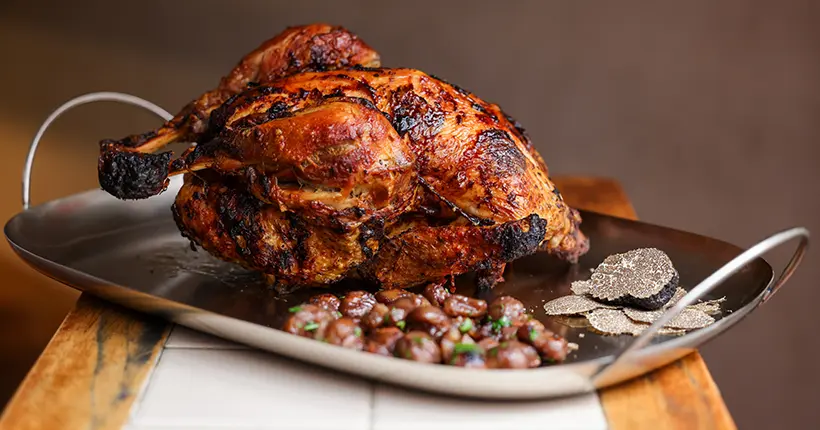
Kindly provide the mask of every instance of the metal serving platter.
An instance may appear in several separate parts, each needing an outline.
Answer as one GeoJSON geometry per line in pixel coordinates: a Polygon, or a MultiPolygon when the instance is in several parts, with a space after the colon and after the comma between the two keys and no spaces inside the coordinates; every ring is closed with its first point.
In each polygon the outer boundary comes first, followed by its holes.
{"type": "MultiPolygon", "coordinates": [[[[43,274],[92,295],[198,330],[284,356],[368,378],[438,393],[471,397],[503,399],[544,398],[576,394],[608,386],[638,376],[679,358],[738,323],[782,285],[797,266],[808,242],[808,231],[799,227],[775,234],[746,251],[731,244],[703,236],[641,222],[582,211],[582,230],[590,237],[591,249],[576,265],[565,264],[540,253],[510,263],[504,282],[482,297],[489,300],[496,295],[511,295],[519,299],[549,328],[581,346],[563,364],[523,370],[470,369],[421,363],[355,351],[289,334],[277,329],[290,307],[317,293],[317,289],[281,296],[265,286],[257,275],[215,258],[201,250],[195,252],[177,230],[169,209],[182,181],[177,176],[164,194],[141,201],[121,201],[100,190],[83,192],[26,209],[7,222],[4,231],[11,246],[21,258],[43,274]],[[583,327],[572,327],[544,314],[542,305],[553,298],[568,294],[571,281],[589,278],[590,270],[610,254],[640,247],[657,247],[667,253],[679,271],[681,286],[691,291],[640,337],[599,335],[583,327]],[[713,325],[681,336],[658,336],[653,333],[687,305],[701,298],[726,298],[721,315],[713,325]],[[773,247],[796,238],[802,239],[792,260],[777,281],[771,266],[759,256],[773,247]]],[[[470,274],[456,279],[461,294],[474,295],[470,274]]],[[[345,281],[332,290],[364,289],[368,286],[345,281]]],[[[24,175],[24,206],[28,201],[28,177],[24,175]]]]}

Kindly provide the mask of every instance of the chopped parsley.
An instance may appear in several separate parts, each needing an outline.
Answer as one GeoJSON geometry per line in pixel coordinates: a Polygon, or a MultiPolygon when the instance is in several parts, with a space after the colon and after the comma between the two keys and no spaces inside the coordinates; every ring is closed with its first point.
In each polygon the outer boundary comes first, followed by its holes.
{"type": "Polygon", "coordinates": [[[340,318],[344,315],[341,312],[337,311],[336,312],[336,317],[338,318],[340,318]]]}
{"type": "Polygon", "coordinates": [[[534,328],[530,328],[529,331],[529,336],[528,336],[531,342],[534,342],[538,337],[538,333],[534,328]]]}
{"type": "Polygon", "coordinates": [[[290,308],[287,310],[291,313],[295,313],[298,312],[302,310],[302,306],[295,306],[290,308]]]}
{"type": "Polygon", "coordinates": [[[466,333],[473,329],[473,320],[468,318],[460,324],[459,329],[460,333],[466,333]]]}
{"type": "Polygon", "coordinates": [[[354,328],[354,336],[359,337],[363,336],[362,335],[362,329],[358,326],[354,328]]]}
{"type": "Polygon", "coordinates": [[[415,337],[412,339],[414,343],[420,346],[424,345],[425,339],[424,337],[418,336],[419,337],[415,337]]]}
{"type": "Polygon", "coordinates": [[[396,322],[395,326],[402,330],[404,330],[406,325],[406,322],[403,320],[396,322]]]}
{"type": "Polygon", "coordinates": [[[475,353],[481,353],[481,348],[477,344],[469,343],[458,343],[454,345],[454,351],[453,349],[454,354],[475,353]]]}
{"type": "Polygon", "coordinates": [[[512,324],[509,318],[510,317],[504,316],[500,318],[500,319],[492,321],[491,325],[494,332],[498,332],[503,328],[508,327],[512,324]]]}
{"type": "Polygon", "coordinates": [[[313,331],[319,328],[319,323],[311,321],[311,322],[308,323],[303,327],[305,331],[313,331]]]}

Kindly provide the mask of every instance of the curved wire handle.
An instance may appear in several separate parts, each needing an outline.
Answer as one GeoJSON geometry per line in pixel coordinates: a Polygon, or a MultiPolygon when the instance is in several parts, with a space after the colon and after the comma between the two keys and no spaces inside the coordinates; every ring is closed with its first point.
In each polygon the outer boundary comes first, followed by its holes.
{"type": "Polygon", "coordinates": [[[22,181],[22,205],[24,210],[30,208],[30,193],[31,173],[33,165],[33,161],[40,141],[45,132],[54,120],[67,111],[77,106],[93,102],[102,101],[114,101],[121,102],[144,108],[152,112],[166,121],[170,120],[174,116],[162,108],[155,104],[141,98],[128,94],[113,92],[96,92],[82,95],[74,98],[66,102],[50,114],[40,127],[30,145],[23,172],[22,181]]]}
{"type": "Polygon", "coordinates": [[[683,311],[687,307],[722,283],[754,259],[795,238],[801,238],[798,246],[787,265],[776,280],[768,286],[763,295],[761,304],[770,299],[792,275],[802,259],[807,248],[810,235],[809,231],[803,227],[795,227],[775,234],[763,240],[734,258],[701,282],[679,300],[648,328],[632,341],[626,349],[618,355],[614,361],[600,370],[592,377],[593,381],[601,380],[606,375],[616,371],[633,357],[638,351],[646,346],[660,329],[683,311]]]}

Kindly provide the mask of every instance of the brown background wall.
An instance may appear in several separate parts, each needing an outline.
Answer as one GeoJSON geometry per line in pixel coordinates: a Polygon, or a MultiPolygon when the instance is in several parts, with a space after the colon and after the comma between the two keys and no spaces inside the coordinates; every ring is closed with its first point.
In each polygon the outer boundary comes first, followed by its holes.
{"type": "MultiPolygon", "coordinates": [[[[120,2],[77,0],[73,1],[6,1],[0,4],[0,132],[2,139],[0,211],[6,219],[19,209],[19,175],[27,143],[49,111],[71,96],[90,91],[115,90],[141,95],[173,111],[212,85],[245,53],[286,26],[317,21],[337,22],[355,31],[381,52],[386,66],[413,66],[449,79],[501,105],[525,125],[554,173],[614,176],[624,183],[642,219],[713,236],[746,246],[779,229],[800,223],[820,233],[820,168],[820,3],[808,1],[565,2],[415,1],[269,2],[161,1],[120,2]]],[[[741,429],[811,427],[820,417],[813,390],[820,384],[817,306],[820,301],[818,258],[813,251],[785,291],[738,327],[702,350],[741,429]]],[[[73,290],[44,279],[19,263],[3,244],[0,263],[0,401],[13,390],[76,297],[73,290]]],[[[61,119],[46,137],[35,170],[34,198],[41,201],[96,186],[95,168],[96,140],[145,130],[157,122],[132,108],[105,104],[80,108],[61,119]]]]}

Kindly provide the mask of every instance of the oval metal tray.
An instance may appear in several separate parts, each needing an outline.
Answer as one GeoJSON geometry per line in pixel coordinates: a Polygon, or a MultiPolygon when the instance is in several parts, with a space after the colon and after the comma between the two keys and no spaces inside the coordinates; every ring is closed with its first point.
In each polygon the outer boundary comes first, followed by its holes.
{"type": "MultiPolygon", "coordinates": [[[[506,294],[519,298],[547,327],[581,346],[563,364],[524,370],[481,370],[419,363],[355,351],[288,334],[275,328],[290,308],[318,290],[300,292],[282,298],[268,288],[253,274],[200,251],[193,251],[174,223],[169,209],[182,180],[177,176],[164,194],[141,201],[120,201],[100,190],[88,191],[26,209],[9,220],[4,229],[7,240],[22,259],[47,276],[85,292],[188,327],[285,356],[369,378],[434,392],[471,397],[503,399],[544,398],[582,393],[627,380],[678,359],[733,326],[771,296],[783,284],[798,265],[808,243],[808,231],[800,227],[779,232],[745,251],[729,243],[679,230],[584,211],[582,228],[591,240],[591,250],[575,266],[560,262],[546,255],[532,255],[511,263],[503,282],[484,298],[506,294]],[[680,284],[690,292],[639,337],[599,335],[583,327],[572,327],[545,315],[542,306],[549,299],[568,294],[571,281],[589,278],[590,270],[610,254],[640,247],[656,247],[668,253],[680,274],[680,284]],[[702,298],[726,298],[721,315],[713,325],[681,336],[659,336],[654,333],[686,306],[702,298]],[[771,266],[760,256],[772,248],[799,237],[798,249],[781,276],[776,280],[771,266]]],[[[60,110],[44,124],[34,141],[24,175],[24,207],[28,207],[28,175],[37,141],[52,120],[59,116],[60,110]]],[[[457,289],[464,294],[473,294],[470,274],[457,278],[457,289]]],[[[363,286],[346,281],[332,290],[359,289],[363,286]]]]}

